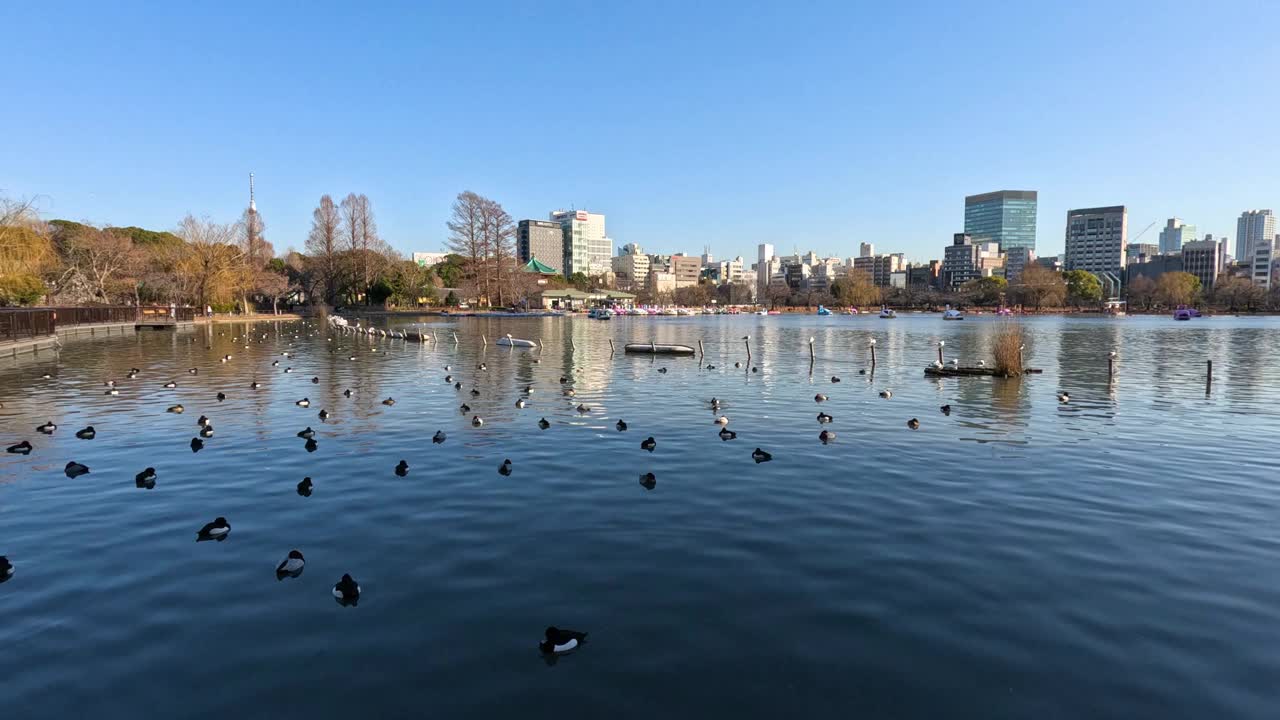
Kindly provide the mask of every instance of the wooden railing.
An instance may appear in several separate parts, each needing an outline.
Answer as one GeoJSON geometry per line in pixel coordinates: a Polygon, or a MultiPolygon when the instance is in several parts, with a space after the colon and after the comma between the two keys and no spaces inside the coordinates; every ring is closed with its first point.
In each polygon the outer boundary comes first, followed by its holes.
{"type": "Polygon", "coordinates": [[[195,307],[145,306],[90,306],[83,307],[25,308],[0,308],[0,342],[37,338],[53,335],[59,326],[65,327],[83,325],[134,323],[163,324],[194,321],[195,307]]]}

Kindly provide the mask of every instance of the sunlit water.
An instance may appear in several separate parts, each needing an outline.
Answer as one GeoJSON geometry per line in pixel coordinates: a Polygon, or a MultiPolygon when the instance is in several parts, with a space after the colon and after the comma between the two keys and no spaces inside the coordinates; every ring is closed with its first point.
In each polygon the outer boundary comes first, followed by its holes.
{"type": "Polygon", "coordinates": [[[375,320],[399,328],[426,321],[438,345],[327,334],[308,323],[265,323],[234,325],[71,342],[61,354],[0,361],[0,443],[33,442],[30,456],[0,455],[0,550],[18,569],[0,588],[0,664],[6,718],[495,717],[1274,718],[1280,693],[1280,500],[1277,487],[1280,320],[1052,319],[1025,320],[1027,364],[1045,371],[1021,380],[923,378],[942,338],[948,359],[985,360],[995,321],[906,315],[892,322],[866,317],[375,320]],[[548,623],[590,631],[586,646],[549,664],[535,648],[548,623]],[[705,344],[706,360],[624,356],[627,340],[705,344]],[[348,571],[363,587],[358,607],[339,607],[329,590],[348,571]],[[225,542],[194,543],[197,529],[221,514],[234,528],[225,542]],[[277,581],[273,568],[295,547],[308,558],[302,577],[277,581]],[[716,396],[738,439],[721,442],[708,399],[716,396]],[[541,351],[494,346],[505,332],[543,341],[541,351]],[[204,413],[216,429],[197,455],[188,446],[204,413]],[[818,411],[833,414],[836,442],[820,444],[818,411]],[[154,490],[135,488],[134,475],[149,465],[159,472],[154,490]],[[69,459],[90,465],[91,474],[70,480],[62,471],[69,459]],[[319,447],[307,453],[297,431],[315,427],[319,447]],[[867,375],[869,338],[878,340],[875,376],[867,375]],[[1118,376],[1109,383],[1106,353],[1119,352],[1118,376]],[[51,438],[33,430],[48,419],[61,426],[51,438]],[[294,490],[304,475],[315,481],[310,498],[294,490]],[[106,378],[120,380],[120,396],[103,395],[106,378]],[[772,463],[753,463],[754,447],[772,452],[772,463]],[[1214,360],[1215,380],[1206,389],[1205,360],[1214,360]],[[647,471],[658,477],[651,491],[637,481],[647,471]],[[505,457],[515,464],[509,478],[496,472],[505,457]],[[513,406],[529,383],[528,408],[513,406]],[[91,423],[96,440],[73,437],[91,423]],[[444,382],[448,364],[463,390],[444,382]]]}

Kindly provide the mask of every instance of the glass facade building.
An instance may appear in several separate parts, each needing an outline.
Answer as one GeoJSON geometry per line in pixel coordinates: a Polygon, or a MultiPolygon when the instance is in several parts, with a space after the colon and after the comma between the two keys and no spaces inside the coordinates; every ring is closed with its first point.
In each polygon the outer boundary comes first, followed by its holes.
{"type": "Polygon", "coordinates": [[[1003,251],[1018,247],[1034,251],[1036,246],[1037,191],[1010,191],[1006,190],[965,197],[965,213],[964,232],[976,242],[991,241],[997,242],[1003,251]]]}

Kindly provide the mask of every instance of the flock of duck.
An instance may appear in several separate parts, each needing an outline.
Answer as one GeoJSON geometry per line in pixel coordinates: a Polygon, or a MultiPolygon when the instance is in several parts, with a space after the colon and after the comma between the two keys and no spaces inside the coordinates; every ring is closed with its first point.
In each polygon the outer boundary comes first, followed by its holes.
{"type": "MultiPolygon", "coordinates": [[[[544,653],[558,654],[575,650],[586,638],[586,633],[549,626],[545,629],[540,648],[544,653]]],[[[332,595],[342,606],[357,606],[361,592],[359,583],[347,572],[333,585],[332,595]]],[[[224,541],[231,533],[231,523],[224,517],[218,517],[196,531],[196,542],[224,541]]],[[[297,578],[305,569],[305,556],[295,548],[276,567],[276,579],[297,578]]],[[[723,442],[737,439],[737,433],[729,429],[730,419],[722,412],[723,402],[713,396],[707,403],[719,428],[718,435],[723,442]]],[[[197,435],[190,440],[191,452],[199,452],[214,432],[211,419],[202,414],[197,421],[197,435]]],[[[815,416],[822,429],[817,438],[824,444],[836,440],[836,433],[828,428],[835,418],[822,410],[815,416]]],[[[159,474],[154,467],[148,467],[135,474],[137,488],[153,489],[159,474]]],[[[70,479],[91,473],[89,466],[72,460],[65,464],[64,473],[70,479]]],[[[305,441],[304,449],[312,453],[317,447],[314,430],[308,425],[296,435],[305,441]]],[[[0,584],[14,576],[15,567],[6,556],[0,556],[0,584]]],[[[37,449],[26,439],[7,447],[7,453],[28,455],[37,449]]],[[[464,401],[459,407],[462,413],[472,415],[471,425],[482,427],[485,420],[464,401]]],[[[772,461],[772,454],[757,446],[750,455],[755,464],[772,461]]],[[[297,494],[307,497],[313,492],[313,481],[305,476],[297,485],[297,494]]],[[[652,471],[640,475],[639,484],[647,490],[654,490],[657,480],[652,471]]],[[[92,441],[98,433],[91,424],[77,431],[75,438],[92,441]]],[[[528,384],[514,404],[518,410],[527,407],[526,398],[535,391],[533,386],[528,384]]],[[[451,373],[453,368],[446,364],[444,380],[461,393],[463,386],[451,373]]],[[[49,420],[34,429],[42,435],[53,435],[59,427],[49,420]]],[[[573,399],[575,392],[569,378],[561,376],[562,396],[573,399]]],[[[514,463],[507,457],[497,469],[502,476],[510,476],[514,470],[514,463]]],[[[404,477],[409,474],[409,464],[402,458],[393,469],[395,476],[404,477]]],[[[654,436],[648,436],[640,442],[641,450],[653,452],[658,444],[654,436]]],[[[105,394],[114,396],[120,394],[117,380],[107,380],[105,394]]],[[[247,350],[250,342],[266,343],[268,335],[263,333],[252,339],[247,333],[243,339],[247,350]]],[[[448,438],[442,429],[431,436],[434,444],[444,443],[448,438]]],[[[178,414],[186,411],[182,404],[167,406],[166,412],[178,414]]],[[[312,405],[308,396],[294,402],[297,407],[308,408],[312,405]]],[[[629,429],[625,420],[619,419],[614,426],[619,433],[629,429]]],[[[916,417],[906,422],[908,429],[919,430],[920,422],[916,417]]],[[[813,396],[817,404],[827,402],[829,396],[820,392],[813,396]]],[[[127,374],[128,380],[137,379],[142,371],[133,367],[127,374]]],[[[592,408],[580,402],[575,409],[580,413],[589,413],[592,408]]],[[[892,398],[892,390],[884,389],[877,394],[885,400],[892,398]]],[[[545,431],[551,424],[544,416],[536,422],[545,431]]],[[[396,405],[393,397],[387,397],[380,404],[389,407],[396,405]]],[[[321,409],[317,416],[322,422],[329,417],[328,410],[321,409]]],[[[949,416],[952,409],[950,405],[942,405],[939,412],[949,416]]],[[[1066,392],[1058,394],[1059,403],[1070,402],[1066,392]]],[[[170,379],[162,387],[173,390],[178,384],[170,379]]],[[[474,399],[482,394],[474,386],[468,393],[474,399]]],[[[355,393],[349,387],[341,394],[349,399],[355,393]]],[[[261,388],[261,383],[254,381],[247,386],[252,390],[261,388]]],[[[221,364],[232,361],[232,354],[220,357],[221,364]]],[[[219,391],[215,398],[221,403],[228,396],[219,391]]],[[[288,360],[295,356],[286,350],[280,354],[288,360]]],[[[478,363],[477,371],[487,371],[486,363],[478,363]]],[[[186,370],[191,375],[199,375],[199,367],[186,370]]],[[[831,384],[842,382],[838,376],[831,376],[831,384]]],[[[293,367],[285,367],[283,373],[293,373],[293,367]]],[[[311,383],[319,384],[319,377],[311,377],[311,383]]],[[[275,360],[270,365],[278,368],[281,361],[275,360]]],[[[657,372],[666,373],[665,366],[657,372]]]]}

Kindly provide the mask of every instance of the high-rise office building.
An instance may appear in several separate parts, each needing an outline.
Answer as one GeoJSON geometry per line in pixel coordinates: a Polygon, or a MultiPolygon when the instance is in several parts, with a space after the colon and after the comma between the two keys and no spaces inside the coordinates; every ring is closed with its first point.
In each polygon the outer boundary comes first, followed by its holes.
{"type": "Polygon", "coordinates": [[[1265,240],[1269,245],[1273,240],[1276,230],[1275,217],[1270,209],[1244,211],[1237,222],[1236,260],[1241,263],[1252,262],[1255,255],[1254,249],[1256,245],[1265,240]]]}
{"type": "Polygon", "coordinates": [[[583,273],[589,276],[600,275],[610,270],[612,243],[606,233],[606,215],[577,210],[571,211],[560,210],[550,213],[550,220],[561,225],[564,244],[562,266],[563,272],[567,277],[577,273],[583,273]]]}
{"type": "Polygon", "coordinates": [[[1024,269],[1035,262],[1036,257],[1033,249],[1025,247],[1014,247],[1007,250],[1004,268],[1006,280],[1010,284],[1017,283],[1020,279],[1024,269]]]}
{"type": "Polygon", "coordinates": [[[993,241],[998,243],[1002,252],[1014,247],[1025,247],[1035,250],[1036,244],[1037,192],[1004,190],[965,197],[965,210],[964,233],[970,236],[975,243],[993,241]]]}
{"type": "Polygon", "coordinates": [[[997,241],[976,241],[966,233],[955,233],[953,237],[953,243],[944,249],[944,258],[941,270],[942,282],[945,287],[956,289],[968,281],[981,277],[991,276],[1003,264],[1003,257],[997,241]]]}
{"type": "Polygon", "coordinates": [[[1207,292],[1212,289],[1217,277],[1221,273],[1219,243],[1209,239],[1199,241],[1191,241],[1182,246],[1181,252],[1183,264],[1183,271],[1196,276],[1200,281],[1202,289],[1207,292]]]}
{"type": "Polygon", "coordinates": [[[1272,238],[1265,242],[1260,241],[1253,243],[1253,250],[1251,274],[1252,283],[1266,290],[1270,290],[1272,283],[1272,266],[1275,254],[1272,238]]]}
{"type": "Polygon", "coordinates": [[[1064,269],[1069,270],[1084,270],[1099,275],[1110,272],[1116,279],[1126,266],[1127,236],[1127,211],[1125,206],[1102,207],[1068,210],[1065,238],[1065,256],[1064,269]]]}
{"type": "Polygon", "coordinates": [[[1182,246],[1189,242],[1198,240],[1196,225],[1188,225],[1178,218],[1169,218],[1166,225],[1159,234],[1159,252],[1163,254],[1180,252],[1182,246]]]}
{"type": "Polygon", "coordinates": [[[548,221],[526,219],[518,222],[516,235],[517,253],[521,264],[525,264],[536,258],[538,262],[558,272],[562,272],[564,259],[564,234],[560,223],[548,221]]]}
{"type": "Polygon", "coordinates": [[[863,242],[860,245],[859,257],[869,257],[874,256],[875,252],[873,243],[863,242]]]}
{"type": "Polygon", "coordinates": [[[1126,246],[1126,264],[1131,264],[1139,262],[1144,262],[1160,254],[1158,245],[1153,243],[1128,243],[1126,246]]]}
{"type": "Polygon", "coordinates": [[[611,259],[611,264],[615,277],[615,281],[619,289],[635,292],[646,288],[651,266],[650,258],[637,244],[630,243],[619,249],[619,254],[611,259]]]}
{"type": "Polygon", "coordinates": [[[767,295],[772,273],[771,267],[774,256],[774,245],[766,244],[758,244],[758,255],[756,268],[757,274],[756,284],[758,301],[763,302],[767,295]]]}
{"type": "Polygon", "coordinates": [[[891,275],[904,269],[905,265],[904,254],[890,254],[866,256],[855,258],[854,263],[854,269],[865,272],[869,275],[876,286],[883,287],[889,287],[891,275]]]}
{"type": "Polygon", "coordinates": [[[688,256],[681,254],[671,256],[671,270],[675,278],[675,285],[676,289],[697,285],[700,276],[701,264],[701,258],[694,256],[688,256]]]}

